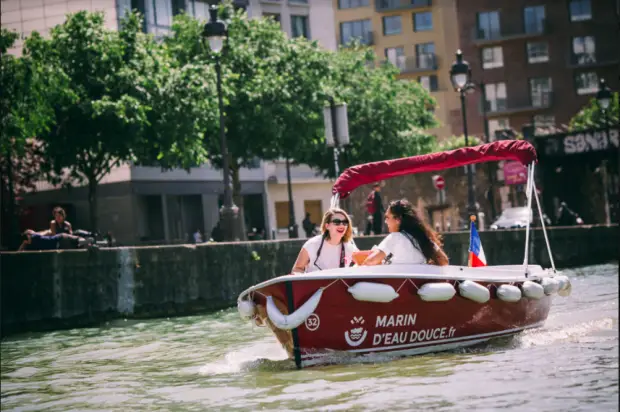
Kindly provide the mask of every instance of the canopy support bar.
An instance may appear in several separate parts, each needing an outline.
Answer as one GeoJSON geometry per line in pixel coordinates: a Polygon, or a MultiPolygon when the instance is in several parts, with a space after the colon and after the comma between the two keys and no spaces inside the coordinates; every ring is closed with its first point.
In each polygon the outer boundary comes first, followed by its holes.
{"type": "MultiPolygon", "coordinates": [[[[527,206],[528,213],[532,212],[531,211],[532,203],[532,194],[534,175],[534,163],[531,163],[528,167],[528,177],[526,186],[527,206]]],[[[528,277],[528,266],[529,256],[530,242],[529,242],[531,222],[528,215],[526,230],[525,247],[524,260],[523,264],[524,266],[525,276],[528,277]]]]}
{"type": "Polygon", "coordinates": [[[540,202],[538,194],[536,189],[535,182],[533,182],[533,190],[539,214],[541,221],[544,237],[551,265],[554,273],[556,273],[556,269],[549,242],[544,219],[540,202]]]}

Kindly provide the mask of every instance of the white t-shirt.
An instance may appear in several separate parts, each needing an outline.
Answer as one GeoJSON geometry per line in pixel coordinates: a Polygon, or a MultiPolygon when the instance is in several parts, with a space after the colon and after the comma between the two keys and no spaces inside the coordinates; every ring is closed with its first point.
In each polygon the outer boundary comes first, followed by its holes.
{"type": "MultiPolygon", "coordinates": [[[[317,260],[317,253],[323,238],[322,234],[308,239],[302,247],[307,251],[310,258],[308,265],[306,268],[306,273],[316,271],[337,268],[340,266],[341,244],[333,245],[324,240],[320,255],[317,260]]],[[[349,265],[352,259],[352,253],[359,250],[352,239],[350,241],[344,244],[345,248],[345,266],[349,265]]]]}
{"type": "Polygon", "coordinates": [[[387,258],[391,253],[392,255],[390,262],[394,264],[425,264],[427,261],[422,252],[417,241],[412,237],[410,241],[407,236],[400,232],[393,232],[384,238],[377,248],[385,253],[387,258]],[[417,246],[413,246],[412,241],[417,246]]]}

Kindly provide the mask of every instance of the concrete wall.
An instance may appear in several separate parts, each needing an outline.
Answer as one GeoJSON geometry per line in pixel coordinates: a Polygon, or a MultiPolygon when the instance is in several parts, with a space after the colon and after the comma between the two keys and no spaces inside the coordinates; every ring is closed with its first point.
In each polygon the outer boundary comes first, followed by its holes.
{"type": "MultiPolygon", "coordinates": [[[[228,307],[234,304],[239,293],[248,287],[262,281],[288,272],[304,240],[202,245],[107,249],[91,251],[75,251],[8,253],[0,255],[2,335],[28,330],[38,330],[94,324],[103,320],[122,317],[153,317],[186,314],[228,307]]],[[[549,233],[557,267],[579,266],[618,260],[618,226],[607,227],[599,226],[578,228],[552,228],[549,233]]],[[[481,232],[482,242],[489,264],[522,264],[525,231],[481,232]]],[[[465,232],[445,234],[445,249],[454,265],[466,264],[469,234],[465,232]]],[[[534,230],[530,261],[548,267],[549,263],[541,231],[534,230]]],[[[377,237],[360,237],[355,240],[361,249],[368,249],[381,240],[377,237]]]]}

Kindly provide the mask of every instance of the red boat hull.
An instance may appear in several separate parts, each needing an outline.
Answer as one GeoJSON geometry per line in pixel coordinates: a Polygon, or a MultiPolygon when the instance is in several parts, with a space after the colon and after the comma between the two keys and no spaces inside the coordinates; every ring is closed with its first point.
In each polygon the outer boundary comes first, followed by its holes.
{"type": "Polygon", "coordinates": [[[365,277],[359,279],[346,281],[321,279],[280,282],[263,287],[253,296],[257,307],[257,321],[268,325],[291,357],[299,367],[320,363],[327,353],[342,352],[365,354],[374,352],[412,354],[446,350],[475,344],[492,338],[514,334],[528,328],[540,326],[547,318],[551,304],[550,295],[539,299],[524,298],[514,304],[497,299],[494,283],[477,282],[489,288],[492,297],[487,303],[478,303],[458,295],[445,302],[425,302],[418,296],[417,289],[427,282],[437,282],[437,279],[373,279],[365,277]],[[271,323],[266,312],[266,296],[272,296],[277,307],[284,314],[291,313],[305,303],[320,288],[325,288],[319,304],[312,314],[299,326],[291,331],[281,330],[271,323]],[[358,301],[347,291],[348,286],[359,281],[374,282],[388,284],[398,291],[399,297],[388,303],[358,301]]]}

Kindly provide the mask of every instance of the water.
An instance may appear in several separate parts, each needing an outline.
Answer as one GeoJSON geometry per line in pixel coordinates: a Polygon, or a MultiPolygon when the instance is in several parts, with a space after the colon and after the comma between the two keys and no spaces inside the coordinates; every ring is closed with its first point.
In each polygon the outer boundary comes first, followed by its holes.
{"type": "Polygon", "coordinates": [[[556,297],[548,320],[544,328],[468,350],[389,360],[385,355],[352,360],[345,363],[297,371],[268,329],[253,327],[240,320],[234,309],[202,316],[146,321],[118,321],[102,327],[17,336],[4,340],[1,345],[1,392],[2,410],[27,411],[140,411],[319,410],[376,411],[411,410],[462,411],[466,410],[569,411],[618,411],[618,264],[588,267],[565,272],[573,282],[573,294],[568,298],[556,297]]]}

